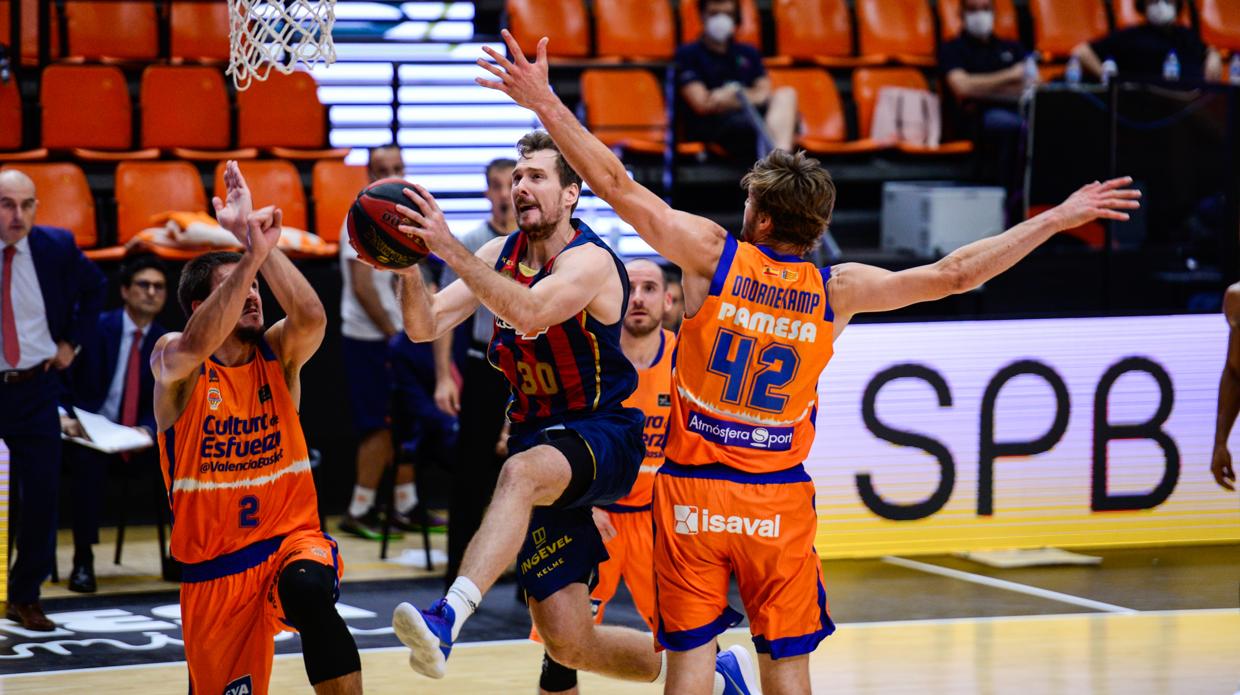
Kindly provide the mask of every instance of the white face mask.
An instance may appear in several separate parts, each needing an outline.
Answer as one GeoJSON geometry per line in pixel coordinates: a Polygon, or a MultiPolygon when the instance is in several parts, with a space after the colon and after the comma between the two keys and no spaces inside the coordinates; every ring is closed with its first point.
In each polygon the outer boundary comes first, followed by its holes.
{"type": "Polygon", "coordinates": [[[1174,3],[1161,0],[1157,0],[1147,5],[1147,9],[1146,16],[1149,23],[1155,26],[1165,26],[1171,24],[1175,19],[1175,7],[1174,3]]]}
{"type": "Polygon", "coordinates": [[[988,39],[992,35],[994,24],[994,13],[988,10],[970,11],[964,15],[964,26],[966,31],[975,38],[982,40],[988,39]]]}
{"type": "Polygon", "coordinates": [[[713,40],[720,43],[727,42],[732,36],[735,29],[735,24],[731,15],[722,13],[716,13],[707,18],[704,27],[705,34],[713,40]]]}

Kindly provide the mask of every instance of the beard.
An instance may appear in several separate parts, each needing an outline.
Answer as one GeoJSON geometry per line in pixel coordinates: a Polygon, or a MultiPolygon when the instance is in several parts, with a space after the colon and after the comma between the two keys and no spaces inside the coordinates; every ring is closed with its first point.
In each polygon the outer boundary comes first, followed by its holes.
{"type": "Polygon", "coordinates": [[[238,339],[245,343],[252,345],[258,345],[263,337],[265,330],[262,326],[256,327],[250,327],[236,327],[235,334],[238,339]]]}
{"type": "Polygon", "coordinates": [[[540,241],[551,236],[561,220],[563,216],[563,211],[553,218],[548,215],[546,211],[539,207],[539,209],[542,213],[540,222],[533,224],[523,224],[520,222],[521,216],[519,211],[517,214],[518,226],[521,231],[527,234],[531,241],[540,241]]]}
{"type": "Polygon", "coordinates": [[[662,326],[662,317],[656,317],[649,313],[637,320],[626,319],[624,326],[624,330],[634,337],[641,338],[649,335],[662,326]],[[647,326],[645,320],[650,321],[647,326]]]}

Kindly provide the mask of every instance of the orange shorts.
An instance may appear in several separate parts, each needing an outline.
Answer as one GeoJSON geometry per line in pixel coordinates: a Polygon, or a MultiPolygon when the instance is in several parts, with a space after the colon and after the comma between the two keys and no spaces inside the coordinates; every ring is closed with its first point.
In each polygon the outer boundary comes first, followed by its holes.
{"type": "Polygon", "coordinates": [[[180,597],[184,648],[190,674],[191,692],[197,695],[224,695],[230,692],[247,692],[256,695],[265,695],[268,691],[274,653],[274,636],[283,630],[295,631],[286,621],[276,586],[281,570],[292,561],[309,560],[336,568],[338,590],[342,566],[335,541],[317,531],[297,531],[288,536],[255,543],[239,551],[197,565],[186,565],[180,597]],[[244,683],[249,690],[239,689],[244,683]]]}
{"type": "MultiPolygon", "coordinates": [[[[594,620],[597,625],[602,623],[607,605],[617,592],[619,582],[623,579],[638,612],[653,632],[656,628],[653,568],[653,553],[654,543],[651,512],[648,508],[637,511],[609,511],[610,520],[617,533],[605,546],[610,558],[598,566],[597,583],[591,591],[591,602],[594,609],[594,620]]],[[[536,628],[532,628],[530,639],[541,642],[536,628]]]]}
{"type": "Polygon", "coordinates": [[[744,617],[728,604],[729,578],[735,574],[756,650],[777,659],[811,653],[822,639],[834,631],[822,582],[821,563],[813,544],[817,526],[813,484],[802,466],[770,474],[750,474],[721,465],[687,466],[666,462],[656,476],[654,488],[655,574],[660,644],[672,651],[686,651],[708,643],[744,617]]]}

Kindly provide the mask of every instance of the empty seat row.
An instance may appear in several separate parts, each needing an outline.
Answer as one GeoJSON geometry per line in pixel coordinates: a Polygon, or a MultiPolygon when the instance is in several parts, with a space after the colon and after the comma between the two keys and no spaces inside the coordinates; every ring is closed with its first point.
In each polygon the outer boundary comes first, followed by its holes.
{"type": "Polygon", "coordinates": [[[181,158],[205,161],[257,157],[260,148],[280,157],[298,159],[340,158],[348,151],[327,148],[326,109],[319,100],[315,81],[309,73],[273,74],[271,78],[237,94],[237,132],[234,145],[232,126],[232,106],[221,71],[213,67],[147,66],[142,75],[139,100],[139,135],[135,144],[133,133],[133,108],[126,76],[117,67],[54,65],[43,69],[40,92],[41,140],[39,149],[20,151],[24,112],[16,82],[0,84],[0,161],[44,159],[50,150],[67,151],[86,162],[159,158],[164,149],[181,158]]]}
{"type": "MultiPolygon", "coordinates": [[[[833,79],[823,68],[772,68],[769,73],[774,87],[790,87],[797,91],[799,108],[804,128],[798,139],[799,146],[815,154],[831,155],[872,153],[895,148],[906,153],[931,155],[964,154],[973,151],[970,142],[949,142],[933,148],[902,144],[879,143],[870,139],[873,114],[879,91],[886,86],[926,90],[930,87],[919,69],[906,67],[857,68],[852,75],[853,98],[856,104],[859,140],[848,140],[844,108],[833,79]]],[[[589,69],[582,72],[581,89],[588,127],[608,146],[635,153],[658,154],[663,152],[667,142],[666,110],[663,90],[653,72],[638,68],[589,69]]],[[[681,143],[679,154],[695,154],[704,147],[699,143],[681,143]]]]}
{"type": "MultiPolygon", "coordinates": [[[[83,171],[73,163],[11,163],[2,167],[19,169],[34,180],[40,201],[35,224],[63,227],[73,232],[79,246],[92,258],[102,260],[118,258],[124,254],[124,245],[143,230],[152,226],[152,217],[167,212],[208,212],[207,198],[198,169],[188,162],[155,162],[127,161],[119,164],[115,170],[116,230],[115,246],[100,247],[94,200],[83,171]]],[[[346,165],[340,161],[320,161],[315,164],[312,176],[314,227],[309,226],[307,199],[299,173],[292,163],[282,160],[240,161],[240,167],[252,192],[255,206],[276,205],[282,209],[284,224],[289,227],[315,232],[327,242],[336,244],[344,218],[357,193],[368,181],[365,167],[346,165]]],[[[220,162],[215,169],[214,192],[222,196],[224,163],[220,162]]]]}
{"type": "MultiPolygon", "coordinates": [[[[198,0],[131,0],[104,2],[93,0],[65,0],[61,17],[60,4],[47,0],[49,5],[51,52],[52,58],[76,61],[153,61],[159,57],[159,29],[161,13],[167,11],[170,56],[174,62],[217,63],[227,61],[229,56],[229,19],[227,3],[198,0]],[[60,46],[60,24],[65,23],[66,46],[60,46]]],[[[25,64],[38,64],[38,0],[21,0],[22,28],[22,59],[25,64]]],[[[9,43],[10,0],[0,0],[0,43],[9,43]]]]}
{"type": "MultiPolygon", "coordinates": [[[[934,65],[936,45],[935,18],[929,0],[854,0],[857,43],[854,47],[853,15],[848,0],[771,0],[776,44],[768,63],[776,65],[806,62],[830,67],[875,65],[892,62],[916,65],[934,65]]],[[[508,25],[524,52],[532,54],[540,37],[550,36],[549,54],[552,59],[666,61],[673,57],[677,41],[672,5],[659,0],[609,0],[595,3],[594,53],[591,49],[590,24],[584,0],[507,0],[508,25]]],[[[1106,2],[1112,2],[1117,29],[1132,26],[1142,21],[1132,0],[1028,0],[1034,31],[1034,46],[1049,60],[1064,58],[1076,44],[1101,37],[1109,30],[1106,2]]],[[[1240,51],[1240,4],[1234,0],[1197,0],[1203,41],[1225,51],[1240,51]]],[[[740,0],[741,20],[735,38],[762,48],[761,22],[756,0],[740,0]]],[[[948,41],[961,32],[960,0],[936,0],[940,41],[948,41]]],[[[1019,24],[1013,0],[995,0],[995,34],[1004,39],[1019,40],[1019,24]]],[[[677,0],[680,12],[680,43],[696,40],[701,26],[696,0],[677,0]]],[[[1181,23],[1192,26],[1187,3],[1180,17],[1181,23]]]]}

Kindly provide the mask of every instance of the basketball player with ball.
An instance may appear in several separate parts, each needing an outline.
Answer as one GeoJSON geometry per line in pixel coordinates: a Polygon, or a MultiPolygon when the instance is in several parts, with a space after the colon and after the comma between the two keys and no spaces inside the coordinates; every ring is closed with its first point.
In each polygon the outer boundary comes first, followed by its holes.
{"type": "Polygon", "coordinates": [[[481,302],[497,316],[487,359],[505,374],[511,388],[509,453],[486,515],[463,557],[459,575],[444,598],[423,611],[403,602],[394,611],[393,626],[399,639],[410,648],[410,664],[418,673],[440,679],[458,632],[506,567],[516,560],[532,617],[551,657],[564,666],[633,681],[654,682],[662,678],[664,662],[647,634],[632,629],[594,624],[589,596],[599,566],[608,556],[592,515],[592,508],[617,502],[631,490],[644,457],[642,411],[622,405],[635,389],[638,375],[620,347],[620,334],[629,295],[628,275],[617,255],[583,223],[571,217],[581,192],[581,181],[547,134],[538,130],[520,139],[511,192],[519,231],[488,243],[472,255],[452,234],[431,193],[416,184],[406,190],[407,204],[393,207],[407,222],[392,230],[385,211],[353,209],[350,239],[362,257],[379,267],[400,265],[398,257],[416,253],[422,247],[441,258],[460,278],[432,295],[415,267],[399,271],[405,332],[415,341],[432,341],[470,317],[481,302]],[[376,231],[381,243],[372,245],[366,234],[376,231]]]}
{"type": "MultiPolygon", "coordinates": [[[[802,464],[814,440],[819,378],[833,354],[833,343],[855,314],[890,310],[971,290],[1006,270],[1058,232],[1098,219],[1125,220],[1139,204],[1127,178],[1086,185],[1061,205],[994,236],[965,245],[934,264],[897,272],[851,262],[820,269],[802,258],[817,245],[830,220],[837,192],[828,172],[815,159],[777,149],[758,162],[741,181],[748,195],[739,242],[713,221],[675,210],[629,177],[621,161],[576,119],[549,87],[545,37],[538,43],[536,61],[529,62],[508,30],[502,32],[512,60],[487,46],[478,64],[497,78],[476,80],[537,114],[571,166],[661,255],[684,270],[685,317],[678,339],[665,461],[655,478],[653,500],[658,639],[670,652],[665,692],[676,695],[710,694],[712,672],[717,672],[716,638],[743,617],[728,604],[729,579],[734,575],[747,612],[765,695],[810,693],[809,655],[833,629],[814,540],[817,529],[813,482],[802,464]]],[[[747,680],[741,692],[757,692],[747,680]]]]}

